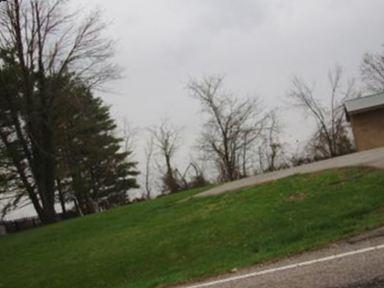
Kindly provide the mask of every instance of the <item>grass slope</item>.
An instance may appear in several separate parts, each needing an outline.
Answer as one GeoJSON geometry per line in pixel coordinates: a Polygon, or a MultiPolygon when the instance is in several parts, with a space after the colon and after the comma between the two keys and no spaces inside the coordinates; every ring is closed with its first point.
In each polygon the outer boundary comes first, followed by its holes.
{"type": "Polygon", "coordinates": [[[0,239],[0,287],[28,288],[59,287],[108,287],[117,288],[138,287],[155,287],[226,271],[232,268],[245,266],[320,246],[345,236],[384,224],[384,171],[362,168],[349,168],[306,175],[299,175],[240,191],[207,198],[189,198],[200,190],[193,190],[91,216],[53,225],[39,229],[9,236],[0,239]]]}

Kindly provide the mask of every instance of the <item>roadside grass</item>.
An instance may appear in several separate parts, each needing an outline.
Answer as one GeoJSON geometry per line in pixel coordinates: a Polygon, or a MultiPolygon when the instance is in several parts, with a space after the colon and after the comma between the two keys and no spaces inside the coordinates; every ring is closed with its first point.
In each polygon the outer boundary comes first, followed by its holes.
{"type": "Polygon", "coordinates": [[[331,242],[384,224],[384,171],[367,168],[347,168],[302,175],[298,175],[235,192],[207,198],[192,198],[203,189],[192,190],[146,202],[136,204],[106,212],[0,238],[0,288],[44,288],[68,287],[96,288],[100,287],[127,288],[163,287],[172,284],[209,276],[285,256],[322,246],[331,242]]]}

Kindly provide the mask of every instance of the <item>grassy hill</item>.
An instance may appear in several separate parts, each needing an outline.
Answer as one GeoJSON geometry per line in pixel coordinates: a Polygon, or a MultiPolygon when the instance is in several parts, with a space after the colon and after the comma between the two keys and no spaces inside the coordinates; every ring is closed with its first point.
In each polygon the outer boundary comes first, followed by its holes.
{"type": "Polygon", "coordinates": [[[240,268],[248,265],[314,248],[349,235],[384,224],[384,171],[365,168],[348,168],[306,175],[299,175],[232,193],[206,198],[190,198],[202,190],[192,190],[151,201],[128,206],[104,213],[60,223],[31,231],[0,238],[0,288],[87,287],[135,288],[156,287],[227,271],[235,267],[240,268]]]}

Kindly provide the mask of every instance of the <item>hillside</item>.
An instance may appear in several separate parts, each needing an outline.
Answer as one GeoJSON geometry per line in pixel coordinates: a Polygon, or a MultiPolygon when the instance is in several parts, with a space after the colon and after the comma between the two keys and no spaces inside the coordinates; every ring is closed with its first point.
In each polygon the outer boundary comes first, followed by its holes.
{"type": "Polygon", "coordinates": [[[0,287],[30,288],[57,287],[86,287],[138,288],[164,286],[214,274],[315,248],[344,237],[384,224],[384,170],[365,168],[346,168],[303,175],[297,175],[233,193],[204,198],[190,198],[203,189],[192,190],[146,202],[132,205],[103,213],[52,225],[42,228],[0,238],[0,287]]]}

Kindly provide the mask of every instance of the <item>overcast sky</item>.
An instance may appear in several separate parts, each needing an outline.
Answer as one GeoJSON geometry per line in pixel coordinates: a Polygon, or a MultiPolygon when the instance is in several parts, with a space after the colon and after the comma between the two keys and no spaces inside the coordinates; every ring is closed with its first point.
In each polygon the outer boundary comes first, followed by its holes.
{"type": "MultiPolygon", "coordinates": [[[[101,9],[106,20],[111,23],[108,32],[113,39],[117,40],[117,61],[124,69],[124,79],[113,84],[112,88],[115,93],[104,94],[103,98],[109,103],[116,118],[126,117],[135,126],[147,126],[156,123],[162,118],[167,117],[187,129],[189,137],[193,138],[200,124],[198,103],[189,97],[185,88],[190,78],[198,78],[214,74],[225,75],[225,87],[240,96],[254,95],[262,98],[266,106],[283,106],[292,76],[297,74],[309,82],[315,82],[320,91],[325,89],[328,70],[336,63],[343,65],[349,77],[358,77],[361,58],[364,53],[370,51],[380,51],[384,42],[384,0],[192,0],[82,0],[72,4],[101,9]]],[[[296,130],[309,131],[310,127],[304,127],[300,117],[283,116],[286,128],[285,134],[292,140],[305,137],[305,131],[296,135],[296,130]]]]}
{"type": "MultiPolygon", "coordinates": [[[[288,109],[284,100],[293,75],[297,75],[310,82],[315,82],[320,94],[325,96],[327,71],[336,63],[343,65],[348,77],[359,77],[359,68],[362,56],[366,52],[380,52],[384,41],[384,0],[107,0],[74,0],[71,5],[84,7],[88,10],[99,8],[110,25],[107,34],[118,42],[116,60],[124,70],[124,78],[109,86],[114,92],[101,94],[104,100],[111,105],[114,118],[120,121],[124,117],[134,126],[146,127],[157,123],[165,116],[184,129],[184,143],[186,147],[193,144],[202,122],[197,101],[189,97],[185,87],[191,77],[196,79],[214,74],[225,75],[225,88],[240,96],[259,96],[267,107],[283,107],[281,116],[285,129],[283,138],[294,146],[297,140],[304,141],[312,130],[312,123],[304,119],[299,112],[288,109]]],[[[189,148],[185,148],[179,157],[186,159],[189,148]]]]}

